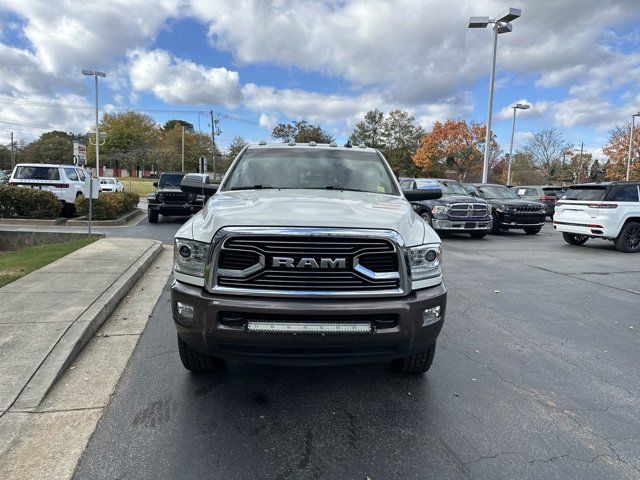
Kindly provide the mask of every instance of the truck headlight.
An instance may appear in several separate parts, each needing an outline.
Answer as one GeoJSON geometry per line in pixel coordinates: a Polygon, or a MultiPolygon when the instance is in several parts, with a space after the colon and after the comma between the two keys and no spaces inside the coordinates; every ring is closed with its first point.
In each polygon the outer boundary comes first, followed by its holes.
{"type": "Polygon", "coordinates": [[[437,205],[432,208],[432,213],[435,215],[446,215],[449,211],[450,206],[444,205],[437,205]]]}
{"type": "Polygon", "coordinates": [[[409,256],[412,280],[416,281],[436,277],[442,274],[441,265],[441,250],[440,246],[434,245],[423,245],[421,246],[409,248],[409,256]]]}
{"type": "Polygon", "coordinates": [[[204,268],[209,244],[188,239],[176,238],[174,242],[174,271],[188,275],[199,277],[204,277],[204,268]]]}

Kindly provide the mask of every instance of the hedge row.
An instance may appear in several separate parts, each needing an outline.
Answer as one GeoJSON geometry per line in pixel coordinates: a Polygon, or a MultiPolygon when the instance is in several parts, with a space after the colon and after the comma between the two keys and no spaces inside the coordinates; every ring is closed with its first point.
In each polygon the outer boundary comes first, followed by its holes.
{"type": "Polygon", "coordinates": [[[54,218],[58,217],[62,210],[63,206],[60,200],[52,193],[48,191],[14,186],[0,186],[0,218],[26,218],[39,219],[54,218]]]}
{"type": "MultiPolygon", "coordinates": [[[[139,195],[129,192],[109,192],[100,194],[99,199],[94,199],[92,203],[92,219],[99,220],[111,220],[116,219],[136,208],[139,200],[139,195]]],[[[81,216],[88,215],[89,205],[88,199],[83,196],[79,196],[76,200],[75,205],[76,213],[81,216]]]]}

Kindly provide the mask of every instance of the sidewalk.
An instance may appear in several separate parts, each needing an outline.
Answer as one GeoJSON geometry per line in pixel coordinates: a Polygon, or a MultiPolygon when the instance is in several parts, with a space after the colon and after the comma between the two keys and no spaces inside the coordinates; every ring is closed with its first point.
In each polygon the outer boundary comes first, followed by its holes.
{"type": "Polygon", "coordinates": [[[161,243],[155,240],[132,238],[106,238],[98,241],[67,256],[0,289],[0,418],[7,411],[33,411],[61,373],[110,314],[162,249],[161,243]]]}

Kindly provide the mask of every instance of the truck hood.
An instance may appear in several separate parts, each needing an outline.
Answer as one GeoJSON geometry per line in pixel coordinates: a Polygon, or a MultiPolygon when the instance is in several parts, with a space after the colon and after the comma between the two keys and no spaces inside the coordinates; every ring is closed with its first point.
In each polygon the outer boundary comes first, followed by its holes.
{"type": "Polygon", "coordinates": [[[297,189],[285,190],[249,190],[220,192],[210,198],[205,207],[178,230],[176,236],[209,243],[220,228],[234,226],[279,227],[326,227],[358,229],[376,229],[393,230],[400,234],[408,247],[425,243],[440,243],[439,237],[413,210],[410,204],[404,197],[364,192],[304,190],[297,189]]]}

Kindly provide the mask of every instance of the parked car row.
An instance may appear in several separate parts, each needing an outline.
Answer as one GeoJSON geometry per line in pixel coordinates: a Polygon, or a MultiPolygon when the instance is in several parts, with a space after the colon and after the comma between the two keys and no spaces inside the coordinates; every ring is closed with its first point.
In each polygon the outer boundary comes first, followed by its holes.
{"type": "Polygon", "coordinates": [[[539,202],[520,198],[515,191],[505,186],[492,184],[462,184],[454,180],[444,179],[403,179],[400,184],[405,191],[439,188],[442,192],[441,199],[413,203],[415,211],[437,231],[444,233],[468,233],[474,238],[482,238],[488,233],[498,233],[502,230],[521,229],[530,234],[537,234],[544,224],[547,213],[546,206],[539,202]]]}

